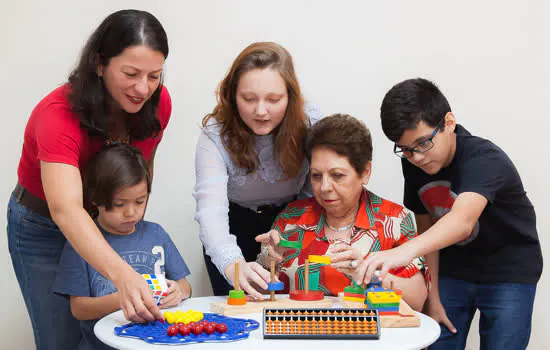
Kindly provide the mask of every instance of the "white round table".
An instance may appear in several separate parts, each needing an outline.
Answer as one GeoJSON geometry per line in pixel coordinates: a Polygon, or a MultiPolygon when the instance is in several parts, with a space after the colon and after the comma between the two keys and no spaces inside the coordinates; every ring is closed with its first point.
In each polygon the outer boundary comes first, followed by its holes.
{"type": "MultiPolygon", "coordinates": [[[[344,343],[348,349],[368,346],[368,350],[385,349],[394,349],[398,350],[411,349],[423,349],[437,340],[440,334],[440,326],[432,319],[422,313],[418,313],[421,320],[420,327],[410,328],[381,328],[380,340],[327,340],[305,339],[263,339],[262,324],[262,313],[245,315],[238,315],[233,317],[253,319],[260,322],[260,328],[251,332],[249,338],[233,342],[223,343],[206,343],[182,344],[185,350],[196,349],[206,350],[211,349],[260,349],[265,350],[269,349],[280,350],[286,348],[294,348],[306,346],[311,349],[320,350],[324,349],[333,350],[344,343]]],[[[163,349],[174,348],[174,345],[154,345],[138,339],[115,336],[114,328],[128,323],[121,310],[103,317],[94,327],[95,335],[103,342],[117,349],[130,349],[134,350],[145,349],[163,349]]],[[[210,303],[224,301],[227,297],[198,297],[183,301],[179,306],[169,310],[181,309],[186,310],[190,309],[205,312],[210,312],[210,303]]],[[[334,297],[334,307],[341,306],[334,297]]]]}

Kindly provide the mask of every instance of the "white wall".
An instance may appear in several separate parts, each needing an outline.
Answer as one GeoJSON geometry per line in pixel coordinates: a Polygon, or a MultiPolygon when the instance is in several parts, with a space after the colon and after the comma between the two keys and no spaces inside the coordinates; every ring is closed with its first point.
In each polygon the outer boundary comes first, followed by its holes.
{"type": "MultiPolygon", "coordinates": [[[[398,159],[391,153],[392,145],[382,134],[379,119],[379,108],[383,95],[395,82],[420,75],[437,81],[448,98],[459,121],[474,133],[491,139],[505,150],[516,164],[539,217],[538,228],[546,260],[550,258],[548,251],[550,221],[548,200],[550,192],[544,175],[549,172],[547,143],[549,92],[547,82],[550,77],[550,6],[542,0],[524,1],[339,1],[269,1],[155,1],[120,0],[72,1],[55,0],[43,1],[18,0],[2,2],[0,14],[0,62],[1,78],[0,91],[2,136],[0,146],[4,170],[0,174],[0,196],[6,203],[16,182],[16,173],[25,123],[34,105],[55,86],[65,82],[87,37],[105,16],[114,10],[132,8],[149,10],[161,20],[169,36],[170,53],[166,66],[166,84],[173,98],[173,115],[157,156],[154,191],[147,218],[162,224],[171,234],[193,273],[190,279],[197,297],[211,292],[202,257],[197,224],[193,221],[194,203],[191,193],[194,183],[194,150],[201,118],[214,107],[216,87],[237,54],[253,41],[278,41],[292,53],[305,96],[320,105],[325,113],[346,112],[364,120],[372,131],[374,140],[374,173],[369,187],[384,197],[398,202],[402,201],[402,178],[398,159]]],[[[0,338],[5,349],[33,349],[32,332],[11,264],[5,234],[1,238],[0,274],[5,277],[0,294],[0,338]]],[[[550,282],[546,272],[539,283],[530,349],[542,349],[548,341],[550,303],[544,296],[550,294],[550,282]]],[[[478,348],[477,326],[474,325],[468,348],[478,348]]],[[[5,227],[5,218],[2,214],[0,226],[5,227]]]]}

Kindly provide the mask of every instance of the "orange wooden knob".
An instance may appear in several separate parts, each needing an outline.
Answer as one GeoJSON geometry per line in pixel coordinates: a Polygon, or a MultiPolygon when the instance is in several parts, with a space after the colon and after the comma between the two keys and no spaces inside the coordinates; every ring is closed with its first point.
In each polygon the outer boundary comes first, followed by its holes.
{"type": "Polygon", "coordinates": [[[246,298],[228,298],[227,300],[227,304],[230,305],[245,305],[246,303],[246,298]]]}

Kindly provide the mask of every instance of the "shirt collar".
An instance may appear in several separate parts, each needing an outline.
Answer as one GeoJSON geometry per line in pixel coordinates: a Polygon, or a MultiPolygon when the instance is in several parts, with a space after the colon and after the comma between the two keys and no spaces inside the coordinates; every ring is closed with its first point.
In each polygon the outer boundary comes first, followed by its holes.
{"type": "MultiPolygon", "coordinates": [[[[364,188],[360,198],[360,205],[354,224],[355,230],[357,233],[357,229],[368,230],[375,227],[375,221],[374,214],[377,210],[372,205],[382,201],[381,199],[364,188]]],[[[311,209],[311,214],[302,216],[296,225],[308,226],[310,230],[314,226],[316,235],[320,239],[324,239],[325,234],[324,233],[323,227],[326,221],[326,211],[313,199],[314,203],[311,209]]]]}

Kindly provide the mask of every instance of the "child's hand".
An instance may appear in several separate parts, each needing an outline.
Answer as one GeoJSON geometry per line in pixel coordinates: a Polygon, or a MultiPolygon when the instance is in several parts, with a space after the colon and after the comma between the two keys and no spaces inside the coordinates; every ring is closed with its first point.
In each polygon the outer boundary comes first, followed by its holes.
{"type": "Polygon", "coordinates": [[[167,296],[161,299],[159,307],[162,309],[173,307],[179,305],[184,298],[185,300],[185,295],[184,291],[182,287],[178,282],[171,280],[165,279],[168,286],[167,296]]]}

